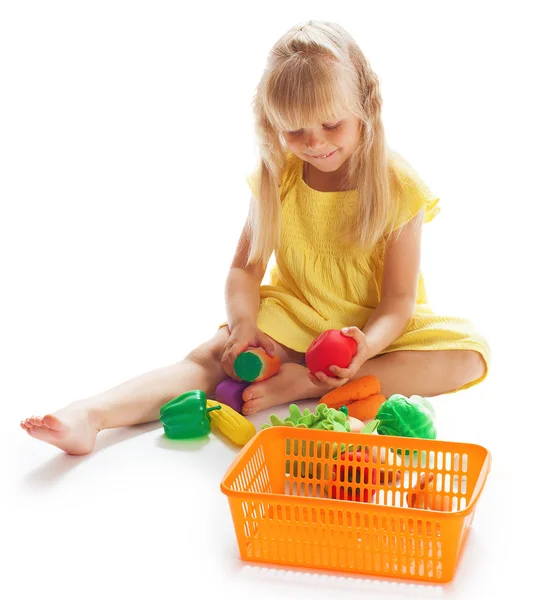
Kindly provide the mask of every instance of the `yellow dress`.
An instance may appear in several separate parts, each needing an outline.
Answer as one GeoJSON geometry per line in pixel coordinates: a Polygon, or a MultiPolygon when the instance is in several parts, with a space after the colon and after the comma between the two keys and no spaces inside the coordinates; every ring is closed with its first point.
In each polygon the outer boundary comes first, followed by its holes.
{"type": "MultiPolygon", "coordinates": [[[[379,301],[383,266],[364,251],[353,249],[342,242],[340,234],[342,220],[356,214],[357,191],[320,192],[309,187],[303,179],[303,161],[289,153],[288,164],[281,186],[282,213],[280,246],[275,255],[276,263],[270,274],[270,284],[260,287],[261,304],[256,323],[261,330],[281,344],[299,352],[305,352],[312,341],[324,331],[349,326],[364,327],[379,301]]],[[[466,349],[480,351],[488,366],[490,353],[487,342],[476,331],[467,319],[435,315],[429,306],[422,273],[419,278],[416,308],[408,328],[396,341],[383,350],[381,354],[402,350],[433,350],[466,349]]],[[[406,222],[425,207],[425,222],[431,221],[439,211],[438,201],[414,170],[398,153],[392,153],[405,189],[401,202],[401,222],[406,222]]],[[[255,194],[255,178],[252,174],[247,180],[251,190],[255,194]]],[[[487,371],[480,380],[469,383],[464,388],[474,385],[486,377],[487,371]]]]}

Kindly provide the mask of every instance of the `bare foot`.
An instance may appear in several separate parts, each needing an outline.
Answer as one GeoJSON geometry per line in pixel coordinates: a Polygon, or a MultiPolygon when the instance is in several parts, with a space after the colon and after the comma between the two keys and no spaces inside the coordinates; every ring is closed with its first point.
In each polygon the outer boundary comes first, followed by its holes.
{"type": "Polygon", "coordinates": [[[30,435],[36,439],[41,440],[56,446],[69,454],[80,455],[89,453],[93,448],[99,430],[91,418],[88,410],[79,403],[74,403],[53,414],[42,417],[33,416],[21,422],[21,427],[30,435]]]}
{"type": "Polygon", "coordinates": [[[289,403],[304,399],[317,398],[321,396],[320,388],[313,384],[308,377],[308,371],[306,367],[295,363],[284,363],[278,373],[266,380],[252,384],[244,390],[243,397],[245,401],[242,411],[244,415],[250,415],[273,406],[289,403]]]}

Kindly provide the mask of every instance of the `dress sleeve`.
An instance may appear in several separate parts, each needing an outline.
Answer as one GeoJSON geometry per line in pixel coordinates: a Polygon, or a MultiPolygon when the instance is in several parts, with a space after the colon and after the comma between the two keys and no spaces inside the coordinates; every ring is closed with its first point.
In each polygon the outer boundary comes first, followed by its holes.
{"type": "Polygon", "coordinates": [[[392,231],[403,226],[408,222],[422,209],[424,209],[424,223],[431,222],[440,211],[439,198],[430,189],[411,165],[402,157],[396,154],[395,164],[397,165],[396,171],[400,185],[396,191],[396,197],[397,201],[394,221],[392,231]]]}

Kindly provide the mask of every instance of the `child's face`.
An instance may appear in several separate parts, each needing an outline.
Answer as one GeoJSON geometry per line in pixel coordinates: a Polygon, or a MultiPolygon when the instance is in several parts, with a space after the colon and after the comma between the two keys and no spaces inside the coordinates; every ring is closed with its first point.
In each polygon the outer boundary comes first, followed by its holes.
{"type": "Polygon", "coordinates": [[[361,128],[359,119],[352,115],[345,115],[341,118],[331,122],[326,122],[319,125],[294,131],[284,131],[283,135],[288,147],[296,156],[309,163],[317,169],[324,172],[333,172],[339,169],[353,153],[359,142],[361,128]]]}

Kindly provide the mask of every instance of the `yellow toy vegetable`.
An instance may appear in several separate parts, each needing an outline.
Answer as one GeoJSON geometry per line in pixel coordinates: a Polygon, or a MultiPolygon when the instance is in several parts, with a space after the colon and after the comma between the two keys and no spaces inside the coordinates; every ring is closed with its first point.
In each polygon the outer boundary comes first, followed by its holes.
{"type": "Polygon", "coordinates": [[[222,409],[210,412],[212,426],[216,428],[237,445],[244,446],[256,433],[256,429],[252,422],[227,405],[207,399],[207,408],[218,406],[222,409]]]}

